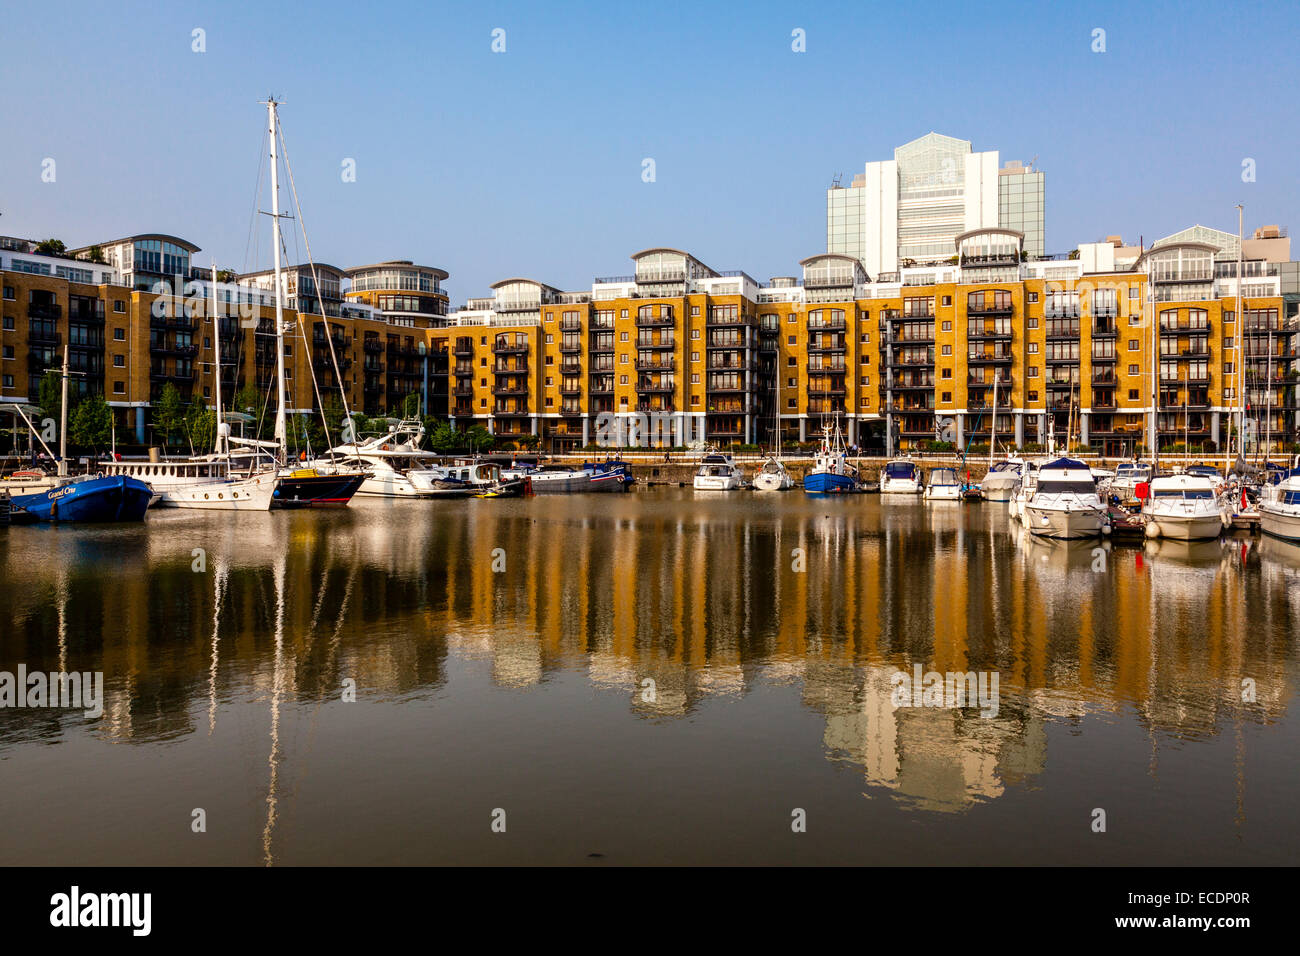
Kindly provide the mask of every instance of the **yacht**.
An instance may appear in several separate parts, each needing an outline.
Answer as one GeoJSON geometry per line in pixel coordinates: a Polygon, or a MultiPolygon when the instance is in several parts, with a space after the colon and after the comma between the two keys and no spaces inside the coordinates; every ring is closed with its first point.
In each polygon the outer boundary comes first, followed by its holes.
{"type": "Polygon", "coordinates": [[[1135,461],[1121,463],[1117,466],[1115,474],[1110,483],[1110,491],[1124,501],[1131,499],[1136,497],[1136,488],[1138,484],[1150,482],[1154,475],[1154,469],[1150,463],[1135,461]]]}
{"type": "Polygon", "coordinates": [[[953,501],[962,501],[963,491],[963,484],[956,469],[951,467],[940,467],[932,470],[924,494],[925,500],[953,501]]]}
{"type": "Polygon", "coordinates": [[[1060,458],[1046,463],[1027,474],[1013,503],[1017,516],[1033,535],[1065,539],[1093,537],[1108,531],[1109,526],[1108,513],[1089,468],[1084,462],[1067,458],[1060,458]]]}
{"type": "Polygon", "coordinates": [[[774,456],[769,456],[750,482],[755,491],[780,491],[792,488],[793,480],[780,459],[774,456]]]}
{"type": "Polygon", "coordinates": [[[154,506],[206,510],[269,510],[276,485],[276,476],[269,472],[240,476],[232,472],[230,462],[221,456],[164,461],[146,461],[122,460],[102,463],[99,467],[105,475],[128,477],[145,483],[152,491],[154,506]]]}
{"type": "Polygon", "coordinates": [[[880,493],[885,494],[916,494],[922,492],[922,480],[919,468],[911,459],[894,459],[885,464],[880,477],[880,493]]]}
{"type": "Polygon", "coordinates": [[[430,453],[419,448],[425,433],[422,423],[417,420],[404,420],[389,425],[388,432],[336,446],[330,454],[361,466],[367,473],[355,495],[363,497],[413,498],[448,496],[467,489],[459,487],[462,481],[460,474],[436,466],[430,453]]]}
{"type": "Polygon", "coordinates": [[[1260,529],[1264,534],[1291,541],[1300,541],[1300,458],[1298,456],[1291,471],[1276,484],[1267,486],[1261,495],[1258,507],[1260,529]]]}
{"type": "Polygon", "coordinates": [[[809,493],[824,493],[851,492],[857,490],[859,483],[858,470],[850,464],[837,421],[834,427],[829,424],[823,425],[823,435],[820,448],[814,459],[814,466],[803,478],[803,489],[809,493]]]}
{"type": "Polygon", "coordinates": [[[1217,538],[1232,521],[1226,504],[1217,493],[1213,480],[1203,475],[1179,474],[1154,478],[1150,484],[1150,492],[1143,505],[1142,513],[1146,520],[1146,537],[1162,537],[1181,540],[1201,540],[1217,538]]]}
{"type": "Polygon", "coordinates": [[[742,487],[741,473],[734,463],[731,456],[715,452],[705,455],[693,479],[693,489],[698,490],[736,490],[742,487]]]}
{"type": "Polygon", "coordinates": [[[508,469],[501,471],[501,479],[508,481],[517,481],[526,477],[530,479],[533,494],[577,493],[622,491],[626,489],[626,467],[621,463],[585,463],[579,468],[564,466],[541,466],[516,462],[508,469]]]}
{"type": "Polygon", "coordinates": [[[993,465],[980,484],[981,495],[986,500],[996,502],[1009,502],[1020,484],[1024,463],[1020,458],[1010,458],[993,465]]]}

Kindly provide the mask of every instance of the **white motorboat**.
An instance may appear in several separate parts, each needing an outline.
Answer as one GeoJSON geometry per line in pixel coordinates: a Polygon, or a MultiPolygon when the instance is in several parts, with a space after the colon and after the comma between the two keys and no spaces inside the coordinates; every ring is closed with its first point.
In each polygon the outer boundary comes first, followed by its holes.
{"type": "Polygon", "coordinates": [[[1231,523],[1229,508],[1217,493],[1213,481],[1204,475],[1177,474],[1152,479],[1142,512],[1146,519],[1146,537],[1161,537],[1180,540],[1201,540],[1217,538],[1231,523]]]}
{"type": "Polygon", "coordinates": [[[981,495],[986,500],[996,502],[1009,502],[1021,480],[1024,463],[1022,459],[1010,458],[993,465],[980,484],[981,495]]]}
{"type": "Polygon", "coordinates": [[[793,487],[793,480],[780,459],[770,455],[751,481],[752,488],[756,491],[778,491],[787,490],[793,487]]]}
{"type": "Polygon", "coordinates": [[[154,489],[158,495],[157,506],[205,510],[266,511],[270,509],[279,478],[273,471],[244,478],[219,479],[204,483],[180,485],[164,490],[154,489]]]}
{"type": "Polygon", "coordinates": [[[416,420],[404,420],[390,425],[387,432],[337,446],[330,451],[332,455],[357,464],[369,472],[356,494],[365,497],[415,498],[448,496],[465,490],[460,476],[436,465],[431,454],[419,447],[425,433],[423,424],[416,420]]]}
{"type": "Polygon", "coordinates": [[[1110,492],[1119,497],[1121,501],[1127,501],[1136,497],[1136,488],[1138,484],[1150,482],[1154,475],[1154,470],[1152,465],[1146,462],[1135,461],[1120,463],[1116,468],[1114,476],[1110,482],[1110,492]]]}
{"type": "Polygon", "coordinates": [[[921,471],[913,460],[905,458],[891,460],[885,464],[880,476],[880,494],[917,494],[923,491],[921,471]]]}
{"type": "Polygon", "coordinates": [[[698,490],[737,490],[743,486],[742,475],[729,454],[711,453],[705,455],[693,479],[693,489],[698,490]]]}
{"type": "Polygon", "coordinates": [[[1271,536],[1290,541],[1300,541],[1300,457],[1293,468],[1278,484],[1266,486],[1258,504],[1260,531],[1271,536]]]}
{"type": "Polygon", "coordinates": [[[1017,515],[1033,535],[1066,539],[1093,537],[1109,531],[1108,512],[1089,468],[1084,462],[1067,458],[1061,458],[1046,463],[1023,476],[1020,490],[1012,504],[1013,510],[1018,502],[1017,515]]]}
{"type": "Polygon", "coordinates": [[[962,501],[963,484],[955,468],[947,467],[938,467],[931,470],[923,496],[925,500],[938,501],[962,501]]]}

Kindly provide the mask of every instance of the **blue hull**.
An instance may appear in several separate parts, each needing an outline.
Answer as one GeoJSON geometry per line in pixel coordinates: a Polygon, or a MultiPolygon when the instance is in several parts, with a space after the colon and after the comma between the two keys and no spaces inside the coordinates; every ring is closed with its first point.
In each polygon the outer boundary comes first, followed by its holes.
{"type": "Polygon", "coordinates": [[[850,492],[856,490],[856,482],[851,477],[827,472],[816,472],[807,474],[803,481],[804,491],[808,493],[823,493],[850,492]]]}
{"type": "Polygon", "coordinates": [[[77,481],[40,493],[12,497],[13,506],[22,508],[38,521],[79,523],[141,521],[153,495],[148,485],[136,479],[125,476],[112,476],[77,481]]]}

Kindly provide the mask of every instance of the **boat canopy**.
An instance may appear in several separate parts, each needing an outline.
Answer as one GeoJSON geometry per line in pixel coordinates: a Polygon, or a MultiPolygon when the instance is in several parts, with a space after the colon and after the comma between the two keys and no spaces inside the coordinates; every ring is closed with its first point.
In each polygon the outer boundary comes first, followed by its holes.
{"type": "Polygon", "coordinates": [[[956,469],[947,467],[934,469],[930,474],[930,486],[953,485],[958,485],[960,482],[956,469]]]}
{"type": "Polygon", "coordinates": [[[1057,470],[1078,469],[1086,472],[1090,472],[1089,468],[1084,462],[1077,460],[1063,457],[1043,465],[1040,470],[1057,470]]]}
{"type": "Polygon", "coordinates": [[[1021,463],[1009,461],[1002,461],[997,463],[990,469],[990,473],[999,472],[1019,472],[1021,468],[1021,463]]]}
{"type": "Polygon", "coordinates": [[[913,462],[903,461],[891,461],[886,464],[884,471],[885,475],[890,478],[901,479],[908,479],[915,478],[917,474],[917,467],[913,462]]]}

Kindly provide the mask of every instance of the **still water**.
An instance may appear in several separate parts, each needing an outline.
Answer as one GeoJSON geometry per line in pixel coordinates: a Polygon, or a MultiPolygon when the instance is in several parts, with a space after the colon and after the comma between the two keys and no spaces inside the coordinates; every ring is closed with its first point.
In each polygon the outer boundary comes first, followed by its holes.
{"type": "Polygon", "coordinates": [[[141,526],[0,529],[0,671],[103,671],[104,715],[88,720],[80,710],[0,709],[0,864],[186,864],[1077,863],[1295,863],[1300,846],[1294,815],[1300,733],[1293,711],[1299,656],[1300,548],[1248,539],[1132,547],[1028,540],[997,505],[935,505],[865,496],[835,499],[653,488],[626,494],[436,503],[357,501],[345,511],[256,514],[152,512],[141,526]],[[921,669],[998,675],[996,715],[971,707],[894,707],[890,675],[921,669]]]}

